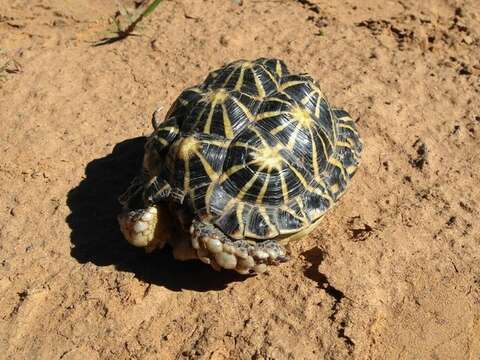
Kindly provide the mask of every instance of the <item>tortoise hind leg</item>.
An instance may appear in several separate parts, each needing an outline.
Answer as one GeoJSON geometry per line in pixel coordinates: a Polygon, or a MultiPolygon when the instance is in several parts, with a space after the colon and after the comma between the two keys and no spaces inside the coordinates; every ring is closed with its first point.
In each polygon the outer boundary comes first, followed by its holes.
{"type": "Polygon", "coordinates": [[[277,265],[288,260],[285,248],[277,242],[272,240],[267,240],[262,242],[258,242],[243,240],[232,240],[212,224],[208,224],[197,220],[193,220],[190,231],[192,235],[191,244],[196,251],[199,259],[205,263],[210,264],[214,269],[219,270],[222,268],[236,270],[239,274],[259,273],[263,273],[269,265],[277,265]]]}

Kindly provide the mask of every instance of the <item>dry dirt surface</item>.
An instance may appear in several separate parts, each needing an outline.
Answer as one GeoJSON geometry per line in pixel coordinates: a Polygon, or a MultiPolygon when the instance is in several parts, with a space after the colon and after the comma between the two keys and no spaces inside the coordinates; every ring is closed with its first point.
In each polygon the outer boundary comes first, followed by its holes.
{"type": "Polygon", "coordinates": [[[164,1],[153,14],[142,21],[133,36],[105,46],[92,47],[92,42],[102,37],[118,7],[115,1],[87,0],[0,0],[0,359],[480,359],[480,351],[480,67],[480,2],[476,0],[383,1],[249,0],[164,1]],[[209,71],[235,59],[265,57],[281,57],[293,71],[306,72],[317,78],[332,103],[346,108],[354,117],[365,142],[362,164],[347,193],[312,235],[291,245],[292,260],[260,276],[245,278],[227,272],[217,273],[199,262],[180,263],[173,260],[169,250],[147,255],[123,241],[115,217],[120,210],[116,200],[138,169],[145,137],[151,132],[150,115],[161,104],[164,112],[183,88],[200,82],[209,71]]]}

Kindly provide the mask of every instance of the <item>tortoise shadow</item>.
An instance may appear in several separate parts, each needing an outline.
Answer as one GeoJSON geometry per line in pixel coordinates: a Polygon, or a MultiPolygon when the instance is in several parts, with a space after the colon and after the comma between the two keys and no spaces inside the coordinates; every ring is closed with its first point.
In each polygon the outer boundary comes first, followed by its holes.
{"type": "Polygon", "coordinates": [[[327,254],[317,246],[311,249],[306,251],[301,254],[309,264],[310,266],[304,270],[304,275],[308,278],[316,282],[317,282],[319,288],[324,290],[328,295],[335,299],[335,305],[347,296],[340,290],[331,285],[329,279],[325,274],[321,273],[319,269],[327,254]]]}
{"type": "Polygon", "coordinates": [[[98,266],[105,266],[114,265],[117,270],[134,273],[137,278],[148,283],[162,286],[174,291],[189,290],[199,291],[222,290],[230,283],[243,280],[247,277],[227,271],[217,273],[208,266],[198,261],[181,262],[174,259],[170,250],[165,249],[146,255],[143,249],[134,248],[125,241],[119,229],[116,217],[121,210],[117,200],[118,196],[123,192],[141,167],[145,137],[138,137],[118,143],[110,154],[104,157],[92,160],[87,166],[85,172],[85,178],[75,187],[70,190],[67,197],[67,205],[71,211],[66,220],[71,230],[72,256],[80,263],[90,262],[98,266]]]}

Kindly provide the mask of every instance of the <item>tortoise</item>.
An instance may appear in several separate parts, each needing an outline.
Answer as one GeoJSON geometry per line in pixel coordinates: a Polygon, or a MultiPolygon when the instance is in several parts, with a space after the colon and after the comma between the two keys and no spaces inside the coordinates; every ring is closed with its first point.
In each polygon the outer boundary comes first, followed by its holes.
{"type": "Polygon", "coordinates": [[[184,90],[161,121],[159,111],[155,111],[152,120],[154,131],[146,141],[142,170],[119,200],[125,210],[118,217],[122,233],[131,244],[145,248],[149,252],[168,243],[172,246],[174,258],[181,260],[198,259],[216,269],[233,269],[242,274],[262,273],[271,265],[277,265],[289,259],[285,245],[290,241],[304,236],[315,228],[325,214],[340,198],[358,167],[362,148],[362,143],[353,120],[346,111],[330,106],[316,81],[306,74],[291,74],[284,62],[278,59],[259,58],[253,61],[238,60],[210,73],[202,83],[184,90]]]}

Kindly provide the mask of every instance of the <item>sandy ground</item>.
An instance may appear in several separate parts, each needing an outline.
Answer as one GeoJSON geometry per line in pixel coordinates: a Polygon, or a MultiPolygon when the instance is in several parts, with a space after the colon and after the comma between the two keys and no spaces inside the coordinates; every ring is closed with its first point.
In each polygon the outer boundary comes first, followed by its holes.
{"type": "Polygon", "coordinates": [[[101,38],[117,8],[115,1],[87,0],[0,0],[0,67],[0,135],[0,359],[464,359],[480,359],[480,145],[480,3],[476,0],[383,1],[379,0],[166,1],[137,28],[140,35],[106,46],[92,47],[90,42],[101,38]],[[137,170],[145,136],[150,133],[150,114],[159,104],[168,107],[183,88],[201,81],[209,71],[237,58],[252,59],[263,56],[283,58],[293,70],[307,72],[317,78],[332,103],[346,108],[354,117],[365,142],[364,161],[346,195],[312,235],[291,245],[292,260],[265,275],[245,279],[227,272],[216,273],[201,263],[176,263],[168,251],[148,256],[123,241],[115,219],[119,209],[116,198],[137,170]]]}

